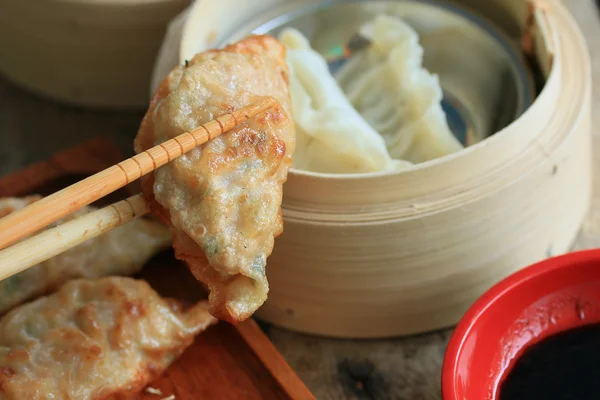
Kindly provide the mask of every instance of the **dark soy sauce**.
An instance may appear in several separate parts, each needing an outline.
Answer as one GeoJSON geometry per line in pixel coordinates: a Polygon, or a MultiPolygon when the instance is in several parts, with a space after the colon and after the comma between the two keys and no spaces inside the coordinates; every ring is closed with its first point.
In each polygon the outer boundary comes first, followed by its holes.
{"type": "Polygon", "coordinates": [[[593,324],[559,333],[543,340],[525,351],[517,361],[500,388],[500,400],[600,400],[600,324],[593,324]]]}

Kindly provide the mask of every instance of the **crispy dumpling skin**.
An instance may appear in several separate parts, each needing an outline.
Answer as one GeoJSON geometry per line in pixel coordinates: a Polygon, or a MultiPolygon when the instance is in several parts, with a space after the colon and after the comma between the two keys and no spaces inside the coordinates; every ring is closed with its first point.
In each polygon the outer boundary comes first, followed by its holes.
{"type": "MultiPolygon", "coordinates": [[[[4,313],[16,306],[36,297],[53,291],[69,280],[79,278],[94,278],[112,275],[132,275],[140,271],[144,264],[155,254],[169,247],[171,243],[171,235],[168,228],[157,222],[141,219],[136,219],[105,234],[87,241],[67,251],[0,282],[0,314],[4,313]]],[[[41,198],[41,196],[30,196],[22,198],[0,198],[0,218],[26,206],[41,198]]],[[[85,207],[61,221],[65,221],[84,214],[94,209],[93,207],[85,207]]]]}
{"type": "Polygon", "coordinates": [[[267,257],[271,254],[275,239],[283,230],[281,214],[282,186],[286,179],[295,146],[294,125],[290,117],[289,76],[283,44],[269,36],[253,36],[219,50],[211,50],[197,55],[185,65],[175,68],[159,87],[144,118],[135,142],[135,151],[140,152],[210,121],[215,118],[256,102],[264,96],[272,96],[279,102],[278,106],[261,114],[184,155],[142,178],[143,190],[153,212],[172,227],[176,257],[185,261],[194,275],[208,286],[212,315],[233,322],[246,319],[267,299],[268,287],[265,271],[267,257]]]}
{"type": "Polygon", "coordinates": [[[95,280],[72,280],[53,294],[15,308],[0,320],[0,399],[31,400],[83,400],[134,399],[146,385],[159,376],[193,341],[195,336],[217,320],[208,313],[208,303],[201,302],[185,310],[177,301],[161,298],[145,281],[122,277],[108,277],[95,280]]]}

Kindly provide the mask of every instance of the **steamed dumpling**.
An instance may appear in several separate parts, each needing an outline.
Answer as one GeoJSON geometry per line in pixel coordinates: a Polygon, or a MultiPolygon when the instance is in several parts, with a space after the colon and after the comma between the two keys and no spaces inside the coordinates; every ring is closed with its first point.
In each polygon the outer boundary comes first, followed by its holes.
{"type": "Polygon", "coordinates": [[[331,173],[362,173],[397,169],[411,164],[393,160],[389,154],[384,140],[360,115],[352,106],[330,73],[326,62],[322,56],[312,49],[307,39],[298,31],[290,28],[282,32],[280,39],[287,47],[287,62],[290,69],[290,89],[292,100],[292,113],[296,124],[297,144],[293,162],[295,168],[316,172],[331,173]]]}
{"type": "Polygon", "coordinates": [[[437,76],[431,74],[422,67],[423,48],[420,46],[418,34],[407,24],[400,19],[380,14],[376,19],[361,28],[361,35],[372,41],[369,48],[357,54],[340,69],[336,75],[336,79],[343,89],[347,97],[362,116],[383,138],[392,158],[405,160],[415,163],[423,162],[455,152],[462,148],[461,143],[453,136],[440,103],[443,95],[437,76]]]}

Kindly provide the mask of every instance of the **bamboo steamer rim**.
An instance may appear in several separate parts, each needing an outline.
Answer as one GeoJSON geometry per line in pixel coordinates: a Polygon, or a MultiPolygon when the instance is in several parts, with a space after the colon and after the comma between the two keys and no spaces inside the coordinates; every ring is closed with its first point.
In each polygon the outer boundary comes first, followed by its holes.
{"type": "MultiPolygon", "coordinates": [[[[500,146],[520,148],[524,152],[537,139],[538,132],[531,127],[534,123],[540,125],[551,116],[544,115],[544,109],[556,107],[556,94],[552,100],[548,92],[556,92],[558,85],[555,68],[548,68],[546,85],[533,105],[519,118],[497,133],[476,144],[449,155],[417,165],[408,170],[355,174],[325,174],[291,168],[284,192],[283,213],[286,220],[302,221],[308,224],[346,224],[351,223],[364,224],[418,217],[458,206],[464,202],[491,195],[490,189],[497,191],[511,182],[502,181],[502,174],[497,174],[499,181],[491,181],[482,174],[465,175],[462,179],[456,175],[447,184],[425,190],[421,194],[415,193],[409,182],[415,183],[420,175],[422,182],[437,174],[442,174],[447,167],[460,164],[467,170],[470,159],[473,165],[477,158],[485,158],[487,164],[483,167],[489,175],[516,161],[515,150],[505,151],[506,155],[494,155],[494,150],[500,146]],[[346,199],[336,186],[342,184],[346,190],[353,185],[356,192],[368,191],[377,195],[351,200],[346,199]],[[377,196],[383,186],[393,186],[395,195],[377,196]],[[318,189],[304,190],[318,184],[318,189]],[[486,151],[491,157],[481,156],[486,151]],[[477,180],[481,185],[473,184],[477,180]],[[369,183],[369,189],[364,188],[369,183]]],[[[189,33],[194,31],[196,23],[188,23],[184,25],[181,43],[180,59],[185,59],[197,37],[189,33]]],[[[189,11],[189,20],[196,21],[194,16],[202,16],[202,2],[197,2],[189,11]]],[[[550,42],[557,43],[556,31],[552,29],[550,42]]]]}

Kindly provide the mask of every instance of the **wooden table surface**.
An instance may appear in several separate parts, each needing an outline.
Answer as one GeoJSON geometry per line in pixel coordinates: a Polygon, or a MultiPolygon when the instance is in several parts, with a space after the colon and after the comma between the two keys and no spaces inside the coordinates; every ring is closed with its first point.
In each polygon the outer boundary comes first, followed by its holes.
{"type": "MultiPolygon", "coordinates": [[[[440,400],[440,371],[446,344],[451,334],[450,330],[405,338],[389,340],[358,341],[329,339],[299,334],[266,325],[265,330],[272,341],[318,399],[357,399],[440,400]]],[[[0,176],[46,158],[53,153],[98,135],[109,136],[127,156],[132,154],[132,143],[143,112],[89,111],[56,103],[33,95],[0,78],[0,176]]],[[[600,27],[599,14],[594,0],[562,0],[569,8],[583,31],[590,48],[595,83],[593,89],[594,127],[600,126],[600,27]]],[[[592,208],[575,245],[576,249],[600,247],[600,172],[595,178],[594,196],[592,208]]],[[[594,154],[600,154],[600,137],[594,132],[594,154]]],[[[594,166],[600,171],[600,157],[595,157],[594,166]]]]}

